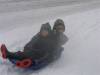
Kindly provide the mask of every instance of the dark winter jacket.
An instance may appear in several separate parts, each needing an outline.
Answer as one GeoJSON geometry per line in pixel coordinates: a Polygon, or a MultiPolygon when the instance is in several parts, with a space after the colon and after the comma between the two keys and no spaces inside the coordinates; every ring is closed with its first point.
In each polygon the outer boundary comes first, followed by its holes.
{"type": "Polygon", "coordinates": [[[51,38],[51,28],[49,24],[47,22],[44,26],[43,24],[39,33],[31,39],[31,41],[27,44],[26,45],[24,48],[24,52],[29,53],[29,55],[32,55],[32,59],[41,59],[41,57],[45,57],[45,55],[49,55],[51,52],[52,54],[52,52],[55,48],[55,44],[53,40],[51,38]],[[42,30],[48,30],[49,34],[48,37],[45,38],[40,35],[40,33],[42,30]]]}
{"type": "MultiPolygon", "coordinates": [[[[36,34],[36,35],[31,39],[30,42],[25,45],[25,47],[24,47],[24,52],[30,51],[29,50],[34,50],[34,47],[36,50],[37,48],[36,48],[37,46],[36,46],[38,42],[39,44],[41,44],[41,42],[44,43],[45,41],[47,41],[46,39],[49,38],[50,34],[51,34],[51,26],[49,25],[49,23],[44,24],[41,26],[40,32],[36,34]],[[40,33],[42,30],[47,30],[49,32],[49,34],[47,38],[45,38],[41,36],[40,33]],[[44,39],[44,40],[43,40],[44,39]]],[[[41,49],[42,45],[40,45],[41,47],[38,47],[38,49],[41,49]]],[[[49,42],[49,41],[48,41],[49,42]]]]}

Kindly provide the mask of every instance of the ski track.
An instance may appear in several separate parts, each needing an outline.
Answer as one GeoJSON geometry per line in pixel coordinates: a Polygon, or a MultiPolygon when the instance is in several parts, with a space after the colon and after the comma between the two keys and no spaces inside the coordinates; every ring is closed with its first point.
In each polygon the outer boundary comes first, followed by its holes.
{"type": "Polygon", "coordinates": [[[0,0],[0,10],[0,44],[5,43],[10,51],[14,51],[23,50],[24,45],[38,32],[42,24],[46,22],[50,22],[51,26],[53,26],[54,22],[57,18],[59,18],[63,19],[66,25],[66,30],[65,34],[68,36],[69,40],[65,45],[64,44],[65,49],[63,53],[61,58],[57,61],[51,64],[45,68],[41,70],[37,71],[25,71],[22,69],[17,68],[11,64],[8,60],[2,60],[4,59],[0,58],[0,74],[7,75],[100,75],[100,34],[99,36],[100,28],[100,1],[88,0],[83,0],[85,1],[79,0],[71,0],[71,2],[65,0],[59,1],[61,0],[43,0],[42,2],[39,0],[14,0],[0,0]],[[33,3],[37,3],[36,5],[33,3]],[[14,5],[17,4],[18,6],[14,5]],[[8,7],[6,6],[7,4],[8,6],[8,7]],[[53,2],[54,4],[51,3],[53,2]],[[35,6],[34,8],[32,7],[35,6]]]}

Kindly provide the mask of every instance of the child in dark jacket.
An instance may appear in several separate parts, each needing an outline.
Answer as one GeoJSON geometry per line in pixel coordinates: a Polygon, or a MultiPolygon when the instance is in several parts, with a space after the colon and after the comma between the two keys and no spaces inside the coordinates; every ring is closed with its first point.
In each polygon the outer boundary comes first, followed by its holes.
{"type": "Polygon", "coordinates": [[[63,20],[59,19],[57,19],[54,24],[53,31],[53,36],[52,36],[56,41],[57,39],[57,45],[58,43],[60,47],[61,46],[65,44],[68,40],[68,37],[64,34],[65,30],[65,25],[63,20]]]}
{"type": "Polygon", "coordinates": [[[25,45],[24,50],[23,52],[16,52],[14,53],[10,52],[6,49],[5,53],[6,51],[6,58],[11,59],[13,59],[22,60],[26,58],[30,58],[34,60],[34,59],[38,59],[43,56],[44,56],[44,55],[50,48],[50,43],[48,42],[51,42],[49,38],[51,30],[51,28],[49,24],[47,22],[45,25],[44,23],[41,27],[41,29],[39,33],[33,38],[32,39],[29,43],[25,45]]]}
{"type": "Polygon", "coordinates": [[[54,51],[54,54],[51,55],[54,55],[55,54],[54,58],[55,56],[55,59],[58,59],[61,55],[61,54],[64,49],[63,45],[68,41],[68,37],[64,34],[65,30],[65,25],[63,20],[61,19],[57,19],[54,24],[54,26],[52,32],[52,39],[55,40],[56,48],[54,51]]]}
{"type": "Polygon", "coordinates": [[[49,23],[43,24],[41,27],[40,32],[35,35],[30,41],[30,42],[25,45],[23,52],[19,52],[21,51],[17,52],[13,53],[14,52],[9,52],[6,48],[4,44],[1,48],[1,51],[3,55],[4,58],[7,59],[11,60],[15,59],[13,60],[23,61],[25,59],[30,59],[30,62],[39,62],[43,61],[44,63],[44,61],[48,63],[53,61],[54,60],[58,59],[59,58],[61,54],[63,49],[65,49],[61,46],[65,44],[68,39],[64,34],[63,32],[65,31],[65,27],[64,22],[60,19],[56,20],[56,21],[54,25],[53,30],[51,30],[51,27],[49,23]]]}

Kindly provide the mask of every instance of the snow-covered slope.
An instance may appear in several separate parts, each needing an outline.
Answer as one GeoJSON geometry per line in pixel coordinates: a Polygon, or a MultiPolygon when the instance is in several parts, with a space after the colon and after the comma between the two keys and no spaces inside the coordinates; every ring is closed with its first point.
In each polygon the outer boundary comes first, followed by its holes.
{"type": "MultiPolygon", "coordinates": [[[[65,47],[65,51],[64,51],[62,56],[60,60],[37,72],[22,72],[22,70],[19,70],[11,65],[13,64],[7,63],[3,60],[0,58],[1,59],[0,68],[0,75],[2,74],[5,75],[100,75],[100,49],[99,43],[100,45],[100,37],[99,33],[100,29],[100,7],[100,2],[98,1],[99,2],[94,1],[94,2],[78,4],[77,3],[73,5],[68,5],[53,7],[48,7],[36,9],[24,10],[18,11],[14,11],[12,7],[10,8],[15,12],[9,12],[9,10],[5,13],[1,13],[0,16],[0,44],[5,43],[10,51],[15,51],[22,50],[24,45],[30,40],[33,35],[34,35],[39,31],[41,24],[49,21],[52,27],[54,22],[57,18],[62,18],[64,21],[66,25],[66,30],[65,34],[69,37],[69,40],[64,47],[65,47]]],[[[10,1],[18,1],[16,0],[7,0],[10,1]]],[[[24,0],[22,0],[26,2],[28,1],[24,0]]],[[[8,3],[6,0],[5,1],[8,3]]],[[[31,1],[33,0],[29,0],[31,1]]],[[[54,0],[50,0],[52,1],[54,0]]]]}
{"type": "Polygon", "coordinates": [[[37,9],[51,7],[61,6],[68,5],[72,5],[73,3],[73,5],[77,4],[81,4],[93,2],[97,2],[100,0],[0,0],[0,13],[4,13],[8,12],[6,13],[11,12],[26,11],[28,10],[37,9]]]}

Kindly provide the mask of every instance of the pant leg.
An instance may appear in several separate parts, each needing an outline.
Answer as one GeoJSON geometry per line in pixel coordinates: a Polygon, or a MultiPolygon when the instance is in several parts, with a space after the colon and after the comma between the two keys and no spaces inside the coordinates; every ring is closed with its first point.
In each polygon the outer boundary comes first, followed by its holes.
{"type": "Polygon", "coordinates": [[[22,60],[26,58],[28,58],[28,56],[23,52],[9,52],[7,55],[8,60],[9,59],[22,60]]]}
{"type": "Polygon", "coordinates": [[[32,58],[30,59],[35,60],[36,59],[38,55],[37,52],[33,52],[29,50],[30,51],[24,52],[8,52],[7,55],[8,60],[9,59],[22,60],[28,58],[32,58]]]}
{"type": "Polygon", "coordinates": [[[26,52],[8,52],[7,55],[8,60],[9,59],[22,60],[27,58],[31,58],[33,61],[39,59],[45,55],[46,54],[45,51],[35,50],[29,50],[26,52]]]}

